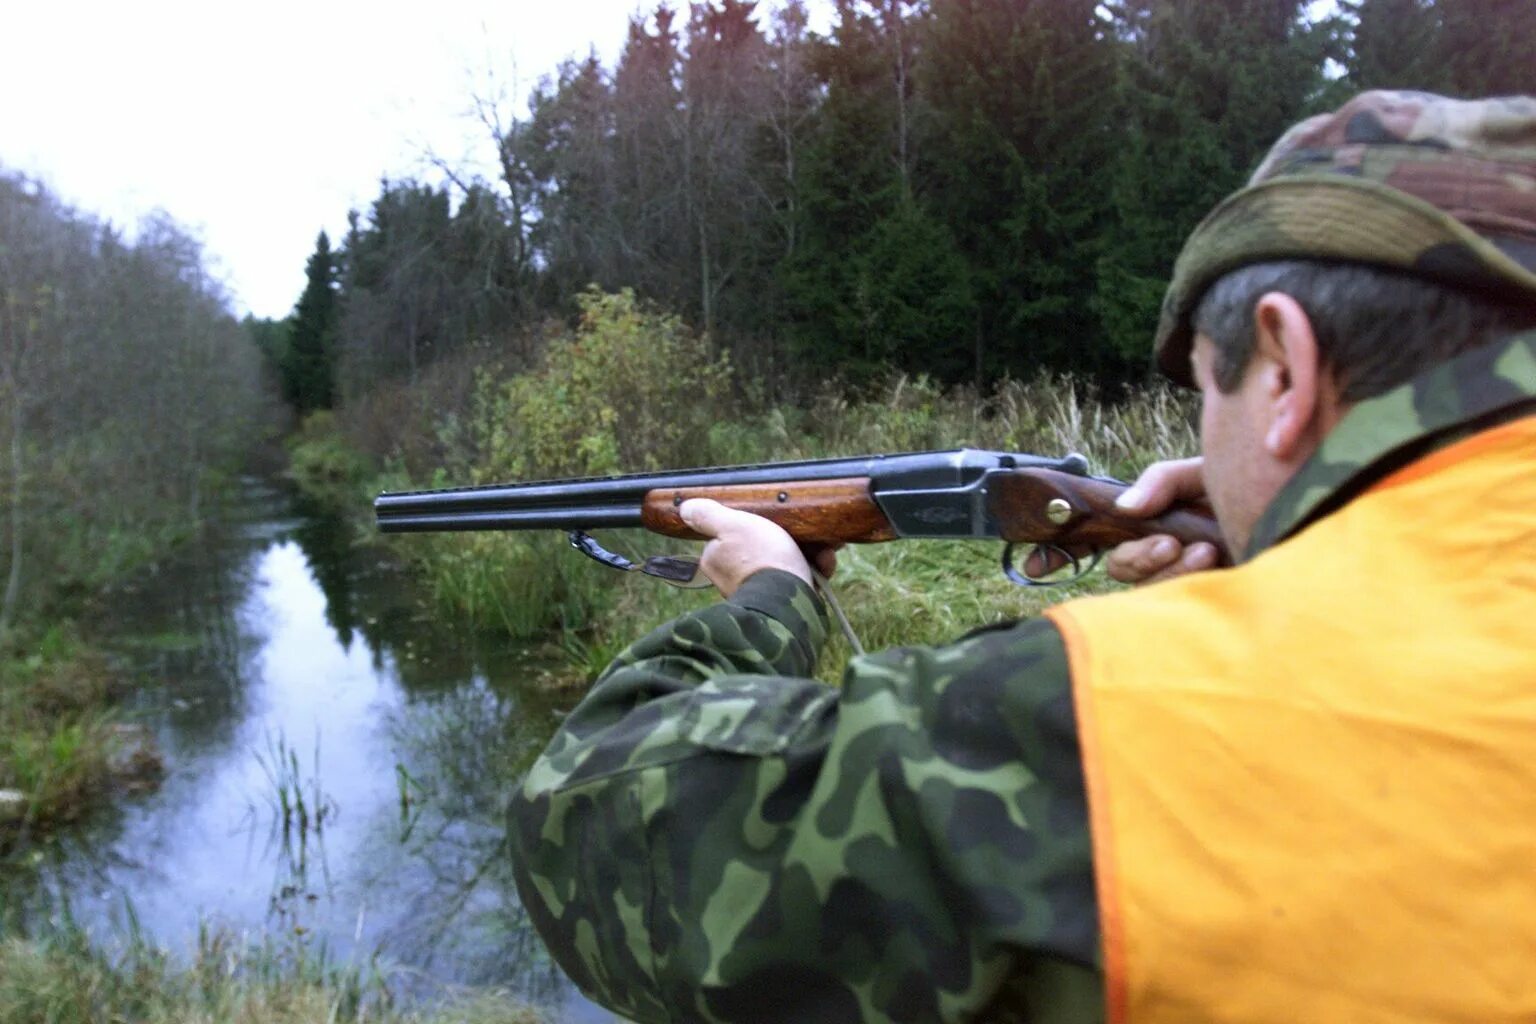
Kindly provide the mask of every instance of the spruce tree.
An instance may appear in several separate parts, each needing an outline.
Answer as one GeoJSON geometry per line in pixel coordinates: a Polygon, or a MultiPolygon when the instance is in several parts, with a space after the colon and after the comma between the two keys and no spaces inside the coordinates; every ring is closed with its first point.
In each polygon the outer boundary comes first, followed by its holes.
{"type": "Polygon", "coordinates": [[[1441,35],[1440,12],[1430,0],[1357,0],[1347,6],[1355,19],[1348,72],[1349,83],[1356,90],[1381,89],[1418,89],[1435,92],[1451,90],[1450,69],[1436,50],[1441,35]]]}
{"type": "Polygon", "coordinates": [[[1127,371],[1147,366],[1147,341],[1156,323],[1159,300],[1182,242],[1205,214],[1226,195],[1240,187],[1276,138],[1324,99],[1324,62],[1336,53],[1337,25],[1332,17],[1309,21],[1306,0],[1123,0],[1114,7],[1115,30],[1124,50],[1117,114],[1127,138],[1112,172],[1116,227],[1098,264],[1095,306],[1127,371]]]}
{"type": "Polygon", "coordinates": [[[327,234],[323,230],[317,238],[316,247],[306,266],[306,286],[289,320],[289,340],[283,370],[285,396],[300,414],[333,407],[335,393],[335,360],[334,353],[338,311],[336,258],[331,249],[327,234]]]}
{"type": "Polygon", "coordinates": [[[1536,94],[1536,3],[1531,0],[1438,0],[1435,4],[1440,16],[1440,35],[1435,48],[1436,57],[1447,67],[1449,81],[1444,91],[1466,98],[1503,95],[1536,94]]]}
{"type": "Polygon", "coordinates": [[[1084,369],[1098,366],[1099,329],[1091,308],[1094,260],[1111,200],[1103,172],[1115,151],[1110,97],[1114,82],[1114,47],[1103,31],[1094,0],[935,0],[919,71],[919,194],[953,234],[970,273],[975,315],[964,368],[979,380],[1041,367],[1084,369]]]}
{"type": "Polygon", "coordinates": [[[780,277],[791,320],[792,345],[803,359],[822,371],[855,364],[869,368],[861,354],[886,326],[869,311],[893,308],[882,298],[858,295],[859,287],[883,287],[884,283],[860,275],[861,262],[878,237],[877,228],[909,202],[907,169],[902,160],[902,105],[910,101],[893,66],[904,57],[899,24],[907,6],[899,0],[866,3],[859,0],[837,0],[837,20],[832,36],[813,47],[810,65],[826,91],[814,132],[804,148],[799,177],[799,223],[796,250],[780,266],[780,277]]]}

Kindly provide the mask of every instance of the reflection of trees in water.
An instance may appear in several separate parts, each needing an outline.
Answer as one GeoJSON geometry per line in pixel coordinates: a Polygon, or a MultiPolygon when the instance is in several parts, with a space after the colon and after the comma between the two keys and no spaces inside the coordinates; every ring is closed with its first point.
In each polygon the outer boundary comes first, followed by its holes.
{"type": "Polygon", "coordinates": [[[350,524],[337,511],[300,492],[294,495],[293,508],[301,520],[289,534],[303,552],[310,569],[324,596],[326,621],[335,632],[343,647],[350,647],[354,634],[361,622],[355,606],[355,583],[359,573],[359,555],[354,545],[350,524]]]}
{"type": "Polygon", "coordinates": [[[406,794],[397,815],[371,829],[370,847],[361,859],[376,866],[367,886],[370,906],[391,905],[391,920],[381,924],[388,954],[440,977],[467,983],[493,983],[510,987],[525,1001],[547,1005],[563,1003],[571,988],[545,952],[516,895],[505,837],[504,810],[506,793],[553,731],[553,718],[546,713],[531,713],[514,698],[495,693],[478,679],[455,691],[411,703],[389,722],[406,794]]]}
{"type": "Polygon", "coordinates": [[[247,481],[222,520],[211,524],[168,558],[149,568],[115,595],[106,615],[106,628],[145,684],[136,688],[135,709],[161,712],[175,742],[190,751],[201,751],[232,742],[236,725],[244,710],[246,670],[258,646],[257,623],[244,621],[241,612],[262,554],[275,539],[268,532],[252,527],[281,513],[283,495],[255,481],[247,481]]]}

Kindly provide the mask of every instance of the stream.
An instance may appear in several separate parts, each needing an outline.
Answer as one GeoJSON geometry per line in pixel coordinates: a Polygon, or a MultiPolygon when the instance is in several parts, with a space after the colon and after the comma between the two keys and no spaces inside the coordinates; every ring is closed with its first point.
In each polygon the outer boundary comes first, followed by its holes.
{"type": "Polygon", "coordinates": [[[608,1023],[618,1019],[583,999],[550,961],[517,900],[504,843],[503,804],[508,787],[542,746],[577,695],[542,688],[536,655],[509,643],[468,638],[433,621],[405,575],[377,551],[349,544],[345,525],[272,483],[247,478],[226,522],[110,600],[111,635],[146,683],[129,698],[123,716],[153,732],[167,765],[163,783],[151,792],[129,797],[0,868],[0,893],[22,920],[69,914],[103,944],[137,934],[175,953],[195,949],[200,927],[311,945],[337,963],[380,961],[400,968],[401,986],[425,998],[449,985],[496,985],[555,1021],[608,1023]]]}

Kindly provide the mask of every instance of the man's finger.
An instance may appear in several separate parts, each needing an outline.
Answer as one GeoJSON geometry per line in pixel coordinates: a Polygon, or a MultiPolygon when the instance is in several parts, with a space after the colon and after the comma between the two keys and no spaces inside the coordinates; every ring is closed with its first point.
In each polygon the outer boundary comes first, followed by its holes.
{"type": "Polygon", "coordinates": [[[822,577],[830,580],[835,573],[837,566],[837,551],[843,544],[810,543],[801,545],[802,550],[808,560],[811,564],[822,577]]]}
{"type": "Polygon", "coordinates": [[[1202,473],[1203,459],[1197,457],[1188,459],[1159,462],[1148,467],[1133,484],[1116,499],[1118,509],[1129,513],[1149,516],[1158,514],[1178,503],[1195,501],[1206,497],[1202,473]]]}
{"type": "Polygon", "coordinates": [[[1121,544],[1112,551],[1106,559],[1106,571],[1111,578],[1124,583],[1141,584],[1156,582],[1214,568],[1219,564],[1220,554],[1215,546],[1204,541],[1185,546],[1169,536],[1156,536],[1121,544]]]}
{"type": "Polygon", "coordinates": [[[717,538],[734,526],[739,527],[743,525],[741,518],[751,514],[730,508],[713,499],[701,498],[691,498],[678,507],[678,515],[688,527],[706,538],[717,538]]]}
{"type": "Polygon", "coordinates": [[[1070,566],[1074,556],[1078,559],[1080,566],[1085,566],[1092,560],[1094,552],[1090,548],[1072,549],[1064,549],[1054,546],[1038,545],[1030,550],[1024,561],[1022,569],[1024,575],[1031,580],[1040,580],[1070,566]]]}
{"type": "Polygon", "coordinates": [[[1149,581],[1168,568],[1177,564],[1184,548],[1173,536],[1157,535],[1119,544],[1110,551],[1105,562],[1106,571],[1111,578],[1124,583],[1140,583],[1149,581]]]}

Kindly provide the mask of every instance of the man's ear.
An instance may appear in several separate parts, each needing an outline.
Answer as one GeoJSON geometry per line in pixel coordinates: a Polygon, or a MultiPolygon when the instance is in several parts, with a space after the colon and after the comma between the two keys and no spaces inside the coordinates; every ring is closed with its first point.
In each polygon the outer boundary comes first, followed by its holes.
{"type": "Polygon", "coordinates": [[[1265,375],[1260,399],[1267,422],[1263,440],[1265,451],[1282,462],[1299,462],[1310,455],[1326,430],[1318,430],[1322,406],[1331,406],[1330,396],[1322,393],[1325,383],[1322,378],[1317,341],[1309,317],[1297,301],[1283,292],[1268,292],[1255,303],[1255,355],[1265,375]]]}

